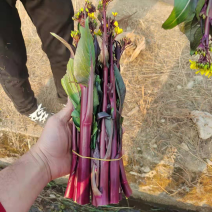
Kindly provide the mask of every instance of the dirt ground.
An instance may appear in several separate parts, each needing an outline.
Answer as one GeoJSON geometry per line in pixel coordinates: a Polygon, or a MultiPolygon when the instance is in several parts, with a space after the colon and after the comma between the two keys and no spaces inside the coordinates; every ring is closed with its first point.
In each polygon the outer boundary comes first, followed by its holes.
{"type": "MultiPolygon", "coordinates": [[[[110,6],[110,11],[117,11],[122,18],[135,13],[132,17],[123,20],[121,24],[125,31],[132,31],[146,38],[146,47],[133,62],[129,63],[126,56],[123,57],[122,72],[127,88],[127,93],[124,110],[124,125],[125,129],[124,144],[125,164],[129,179],[135,190],[160,197],[169,197],[177,201],[199,206],[205,205],[212,206],[212,187],[210,183],[212,179],[212,170],[206,159],[211,160],[212,146],[211,139],[203,141],[198,136],[197,130],[190,117],[190,111],[197,110],[211,112],[212,108],[212,80],[196,75],[189,67],[189,44],[186,38],[177,28],[167,31],[163,30],[161,26],[172,10],[171,0],[162,1],[154,0],[114,0],[110,6]]],[[[41,42],[32,23],[20,2],[17,5],[22,23],[22,30],[27,48],[29,74],[32,87],[39,102],[53,112],[57,112],[62,106],[57,102],[55,89],[48,59],[41,49],[41,42]]],[[[0,106],[0,126],[2,130],[0,137],[0,149],[6,134],[8,144],[21,153],[33,144],[43,129],[17,113],[9,98],[5,94],[2,88],[0,88],[1,101],[0,106]],[[24,138],[19,136],[24,133],[24,138]],[[13,134],[19,132],[18,136],[13,134]]],[[[77,0],[73,0],[74,7],[79,9],[83,2],[77,0]]]]}

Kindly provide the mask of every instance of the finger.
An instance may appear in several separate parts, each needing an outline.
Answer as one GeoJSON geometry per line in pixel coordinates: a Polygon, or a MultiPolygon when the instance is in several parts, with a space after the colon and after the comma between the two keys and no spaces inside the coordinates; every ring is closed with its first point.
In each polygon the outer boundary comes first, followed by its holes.
{"type": "Polygon", "coordinates": [[[68,97],[68,101],[66,105],[61,111],[56,114],[62,121],[67,122],[71,119],[71,115],[74,109],[73,105],[69,98],[68,97]]]}
{"type": "Polygon", "coordinates": [[[70,127],[71,133],[73,130],[73,122],[71,120],[68,124],[69,129],[70,127]]]}

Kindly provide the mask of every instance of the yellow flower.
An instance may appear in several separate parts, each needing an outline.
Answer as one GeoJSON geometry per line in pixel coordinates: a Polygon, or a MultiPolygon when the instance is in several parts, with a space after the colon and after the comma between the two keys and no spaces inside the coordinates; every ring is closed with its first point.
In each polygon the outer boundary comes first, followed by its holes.
{"type": "Polygon", "coordinates": [[[205,75],[206,77],[210,72],[210,70],[206,70],[205,75]]]}
{"type": "Polygon", "coordinates": [[[119,28],[118,34],[119,34],[123,33],[123,29],[119,28]]]}
{"type": "Polygon", "coordinates": [[[71,31],[71,37],[73,37],[73,38],[79,35],[79,31],[71,31]]]}
{"type": "Polygon", "coordinates": [[[85,10],[82,8],[79,10],[82,12],[85,10]]]}
{"type": "Polygon", "coordinates": [[[95,19],[94,13],[88,13],[88,16],[93,19],[95,19]]]}
{"type": "Polygon", "coordinates": [[[115,27],[115,31],[117,35],[122,33],[123,31],[124,30],[118,27],[115,27]]]}
{"type": "Polygon", "coordinates": [[[118,27],[118,22],[116,20],[114,23],[114,26],[118,27]]]}
{"type": "Polygon", "coordinates": [[[89,12],[88,8],[86,8],[86,12],[89,12]]]}
{"type": "Polygon", "coordinates": [[[100,29],[96,32],[95,30],[94,33],[96,35],[97,35],[101,36],[102,34],[102,33],[100,29]]]}
{"type": "Polygon", "coordinates": [[[201,69],[200,72],[202,76],[205,72],[205,70],[201,69]]]}
{"type": "Polygon", "coordinates": [[[198,69],[198,67],[196,65],[196,61],[193,61],[189,60],[190,64],[191,62],[190,69],[198,69]]]}
{"type": "Polygon", "coordinates": [[[75,34],[75,31],[71,31],[71,37],[73,38],[75,34]]]}
{"type": "Polygon", "coordinates": [[[112,12],[112,14],[115,18],[118,14],[117,12],[112,12]]]}

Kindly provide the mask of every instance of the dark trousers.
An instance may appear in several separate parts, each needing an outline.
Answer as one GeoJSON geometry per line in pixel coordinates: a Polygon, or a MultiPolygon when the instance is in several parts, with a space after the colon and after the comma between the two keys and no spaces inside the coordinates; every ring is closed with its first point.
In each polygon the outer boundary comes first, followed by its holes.
{"type": "MultiPolygon", "coordinates": [[[[15,0],[0,0],[0,82],[3,88],[12,101],[17,110],[22,114],[28,115],[37,109],[37,101],[31,88],[28,78],[29,77],[26,65],[27,58],[26,54],[26,50],[21,30],[21,22],[16,8],[15,7],[15,0]]],[[[72,40],[70,33],[73,30],[74,26],[72,18],[74,13],[71,0],[21,0],[25,8],[36,28],[39,36],[42,42],[42,48],[49,58],[58,96],[61,103],[65,104],[67,100],[67,97],[61,85],[61,79],[64,75],[66,71],[66,67],[70,54],[70,53],[63,44],[51,35],[50,32],[54,32],[63,38],[71,44],[72,40]]]]}

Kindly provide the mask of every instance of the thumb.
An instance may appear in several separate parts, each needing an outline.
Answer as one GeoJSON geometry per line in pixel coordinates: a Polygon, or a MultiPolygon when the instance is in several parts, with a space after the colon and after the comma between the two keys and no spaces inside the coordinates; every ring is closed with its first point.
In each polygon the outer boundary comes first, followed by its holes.
{"type": "Polygon", "coordinates": [[[61,111],[56,114],[61,121],[67,122],[71,119],[71,115],[74,109],[73,105],[70,99],[69,98],[68,96],[68,101],[66,105],[61,111]]]}

